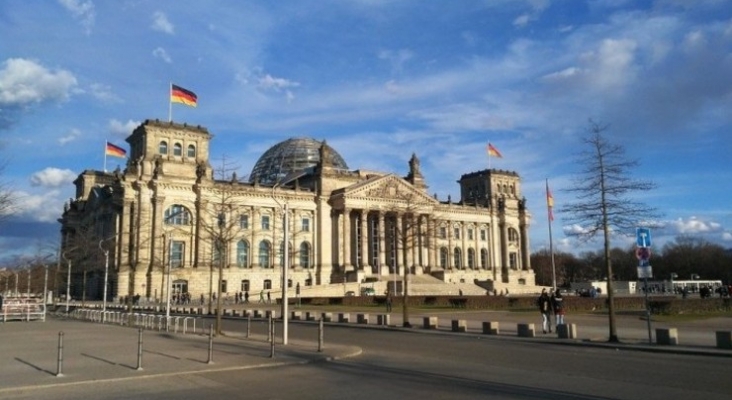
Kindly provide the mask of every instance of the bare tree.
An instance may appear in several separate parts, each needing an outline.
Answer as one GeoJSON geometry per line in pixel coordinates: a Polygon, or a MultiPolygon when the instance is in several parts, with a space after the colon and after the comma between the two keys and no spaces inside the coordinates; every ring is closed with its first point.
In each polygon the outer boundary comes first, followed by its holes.
{"type": "Polygon", "coordinates": [[[241,231],[240,223],[237,212],[243,204],[238,200],[237,189],[238,179],[235,172],[236,167],[222,157],[221,166],[215,170],[215,175],[219,179],[214,185],[212,189],[214,199],[205,210],[206,217],[201,219],[201,228],[212,241],[213,257],[210,267],[209,314],[212,310],[212,297],[214,292],[212,288],[214,267],[218,270],[216,308],[216,334],[221,334],[222,298],[223,268],[227,263],[229,250],[241,231]]]}
{"type": "MultiPolygon", "coordinates": [[[[0,222],[6,219],[12,212],[16,203],[14,193],[10,185],[6,182],[0,180],[0,222]]],[[[0,176],[1,176],[6,166],[7,165],[5,161],[0,161],[0,176]]]]}
{"type": "Polygon", "coordinates": [[[582,141],[589,149],[579,154],[578,164],[583,166],[583,170],[575,180],[573,186],[566,191],[576,196],[578,201],[567,203],[560,211],[568,216],[564,222],[578,224],[585,230],[579,236],[586,241],[602,233],[603,238],[604,260],[607,280],[609,327],[609,342],[618,342],[615,319],[614,298],[612,283],[613,274],[610,251],[611,232],[633,232],[639,221],[656,218],[657,214],[655,209],[627,197],[631,193],[642,192],[656,188],[652,182],[631,179],[629,175],[631,170],[638,165],[638,161],[626,160],[623,146],[611,144],[603,135],[609,126],[598,124],[590,119],[589,136],[582,141]]]}

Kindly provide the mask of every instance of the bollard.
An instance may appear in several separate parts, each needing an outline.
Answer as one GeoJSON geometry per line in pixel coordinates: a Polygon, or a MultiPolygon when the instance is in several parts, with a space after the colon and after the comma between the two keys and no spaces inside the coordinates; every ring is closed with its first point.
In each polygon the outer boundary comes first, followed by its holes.
{"type": "Polygon", "coordinates": [[[271,314],[270,314],[268,318],[268,342],[272,342],[275,340],[273,339],[272,322],[273,322],[271,314]]]}
{"type": "Polygon", "coordinates": [[[251,326],[251,316],[248,315],[247,317],[246,334],[246,338],[248,339],[250,338],[251,326]]]}
{"type": "Polygon", "coordinates": [[[213,364],[213,324],[209,324],[209,340],[208,353],[208,357],[207,364],[213,364]]]}
{"type": "Polygon", "coordinates": [[[142,370],[142,355],[143,341],[142,334],[143,330],[140,326],[140,328],[138,328],[138,349],[137,366],[136,370],[142,370]]]}
{"type": "Polygon", "coordinates": [[[272,338],[271,343],[271,347],[270,358],[274,358],[275,356],[275,342],[274,338],[275,334],[275,326],[274,321],[272,318],[271,313],[269,318],[270,324],[270,337],[272,338]]]}
{"type": "Polygon", "coordinates": [[[62,371],[63,367],[63,338],[64,334],[61,330],[58,335],[58,348],[57,369],[56,376],[58,377],[62,377],[63,375],[62,371]]]}
{"type": "Polygon", "coordinates": [[[318,345],[318,352],[322,352],[323,350],[323,344],[324,326],[324,322],[322,316],[319,321],[318,345]]]}

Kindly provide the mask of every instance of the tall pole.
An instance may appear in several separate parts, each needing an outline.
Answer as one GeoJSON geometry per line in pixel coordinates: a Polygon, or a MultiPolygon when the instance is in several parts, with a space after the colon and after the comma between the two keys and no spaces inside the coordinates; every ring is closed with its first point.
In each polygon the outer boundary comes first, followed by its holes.
{"type": "Polygon", "coordinates": [[[65,309],[66,313],[68,314],[69,310],[70,292],[71,280],[71,266],[72,268],[71,259],[67,260],[68,265],[67,280],[66,302],[65,309]]]}
{"type": "Polygon", "coordinates": [[[284,205],[284,215],[283,219],[284,225],[284,229],[283,233],[284,239],[284,258],[282,276],[283,283],[282,286],[282,310],[283,332],[283,345],[288,345],[288,281],[289,259],[289,209],[287,201],[284,205]]]}
{"type": "Polygon", "coordinates": [[[48,288],[48,265],[46,262],[44,268],[45,269],[44,276],[44,283],[43,300],[44,308],[48,302],[48,296],[47,298],[48,288]]]}
{"type": "Polygon", "coordinates": [[[29,264],[28,268],[27,283],[27,297],[29,300],[30,296],[31,276],[31,267],[29,264]]]}
{"type": "Polygon", "coordinates": [[[102,247],[102,245],[105,239],[101,239],[99,243],[99,248],[103,253],[105,257],[105,273],[104,277],[103,300],[103,307],[102,322],[105,322],[105,314],[107,303],[107,298],[108,278],[109,256],[109,250],[102,247]]]}
{"type": "MultiPolygon", "coordinates": [[[[168,331],[169,322],[170,318],[170,312],[171,290],[171,270],[172,248],[172,236],[167,238],[168,244],[168,258],[166,268],[167,269],[166,286],[165,291],[166,289],[166,331],[168,331]]],[[[164,242],[165,242],[166,237],[165,233],[163,236],[164,242]]]]}
{"type": "Polygon", "coordinates": [[[549,237],[549,244],[551,260],[552,272],[552,287],[555,291],[557,287],[556,277],[555,258],[553,248],[552,226],[553,218],[553,213],[552,209],[553,205],[553,197],[549,189],[548,184],[548,178],[546,181],[547,214],[549,237]]]}

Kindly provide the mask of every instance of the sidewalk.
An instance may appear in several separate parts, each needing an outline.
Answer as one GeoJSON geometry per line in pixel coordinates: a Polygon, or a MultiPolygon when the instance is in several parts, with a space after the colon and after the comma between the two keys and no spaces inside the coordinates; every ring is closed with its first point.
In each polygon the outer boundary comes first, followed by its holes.
{"type": "Polygon", "coordinates": [[[20,390],[25,387],[73,385],[89,382],[150,378],[163,375],[192,373],[202,371],[227,370],[238,370],[308,362],[327,359],[343,358],[360,354],[360,348],[353,346],[326,345],[322,352],[318,352],[317,343],[291,342],[286,346],[276,343],[274,358],[270,358],[271,346],[266,337],[253,335],[248,339],[236,332],[226,332],[213,340],[213,362],[209,364],[209,335],[186,335],[146,330],[142,332],[142,369],[138,371],[138,329],[73,320],[67,320],[49,316],[45,322],[16,322],[0,324],[0,399],[3,392],[20,390]],[[56,376],[58,369],[59,332],[63,332],[63,351],[62,376],[56,376]]]}

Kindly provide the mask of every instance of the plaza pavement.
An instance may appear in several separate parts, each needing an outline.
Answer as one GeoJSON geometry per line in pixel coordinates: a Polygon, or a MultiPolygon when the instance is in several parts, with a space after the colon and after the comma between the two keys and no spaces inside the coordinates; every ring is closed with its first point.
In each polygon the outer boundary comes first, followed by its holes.
{"type": "MultiPolygon", "coordinates": [[[[362,350],[356,345],[326,344],[319,352],[316,338],[311,342],[289,340],[287,347],[276,343],[275,357],[271,358],[271,346],[265,335],[252,335],[248,339],[240,332],[226,332],[213,339],[212,360],[209,364],[209,335],[205,333],[191,334],[169,333],[153,330],[142,330],[142,369],[138,369],[138,351],[139,329],[49,316],[46,321],[0,323],[0,399],[3,392],[22,390],[27,387],[70,385],[96,382],[154,378],[163,375],[176,375],[218,370],[243,370],[358,356],[362,350]],[[63,332],[63,354],[62,375],[57,377],[59,332],[63,332]]],[[[474,335],[486,340],[538,341],[556,345],[599,346],[632,350],[732,357],[732,350],[716,348],[715,330],[732,330],[732,317],[701,319],[670,324],[651,321],[652,337],[655,342],[655,329],[674,327],[679,331],[679,344],[672,346],[649,343],[647,322],[637,315],[619,314],[616,318],[617,333],[621,343],[608,343],[608,316],[588,314],[567,315],[566,322],[577,325],[577,338],[560,340],[555,334],[542,334],[539,313],[525,312],[449,310],[431,312],[411,311],[408,317],[413,328],[403,328],[402,310],[395,308],[389,315],[389,326],[375,326],[376,315],[385,315],[385,310],[351,311],[348,326],[355,328],[401,330],[413,333],[441,335],[474,335]],[[534,338],[517,337],[518,323],[533,323],[538,332],[534,338]],[[482,322],[500,322],[499,335],[482,335],[482,322]],[[422,329],[423,317],[438,316],[438,330],[422,329]],[[467,332],[451,332],[451,320],[466,320],[467,332]],[[356,317],[358,313],[369,314],[370,324],[356,324],[356,317]]],[[[234,306],[240,310],[249,309],[280,310],[276,305],[255,307],[251,304],[234,306]]],[[[315,309],[311,314],[318,315],[325,311],[332,313],[336,322],[338,311],[315,309]]],[[[289,310],[307,313],[307,307],[293,308],[289,310]]],[[[327,326],[346,324],[331,322],[327,326]]],[[[295,321],[289,323],[316,323],[295,321]]]]}

